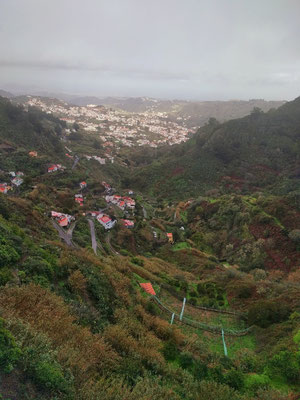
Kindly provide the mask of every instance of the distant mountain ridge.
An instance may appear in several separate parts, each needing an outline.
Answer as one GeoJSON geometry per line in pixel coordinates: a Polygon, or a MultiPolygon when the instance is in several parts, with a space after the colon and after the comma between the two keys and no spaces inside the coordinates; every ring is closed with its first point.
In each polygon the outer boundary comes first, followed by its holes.
{"type": "Polygon", "coordinates": [[[293,101],[286,103],[276,110],[271,110],[266,113],[256,109],[248,116],[226,122],[222,124],[212,118],[206,126],[201,128],[190,140],[185,143],[158,151],[152,164],[144,167],[142,171],[138,169],[131,183],[142,187],[153,193],[176,198],[193,196],[203,194],[208,190],[215,189],[229,190],[240,192],[260,191],[267,188],[275,193],[280,193],[284,194],[297,189],[300,172],[300,148],[299,144],[300,132],[300,96],[293,101]]]}
{"type": "MultiPolygon", "coordinates": [[[[238,100],[218,101],[192,101],[176,99],[172,100],[149,98],[151,97],[121,97],[105,96],[107,97],[74,95],[63,93],[57,93],[41,91],[34,91],[23,94],[53,98],[67,102],[72,105],[83,106],[90,104],[101,105],[112,108],[134,113],[145,112],[165,112],[171,120],[184,119],[189,127],[200,127],[204,125],[208,122],[209,118],[215,118],[220,122],[224,122],[229,120],[243,117],[249,114],[253,108],[258,107],[263,111],[266,112],[273,108],[277,108],[284,104],[285,100],[277,101],[267,101],[263,99],[238,100]]],[[[7,96],[3,94],[4,98],[14,96],[7,92],[7,96]]],[[[19,92],[17,97],[22,97],[19,92]]]]}

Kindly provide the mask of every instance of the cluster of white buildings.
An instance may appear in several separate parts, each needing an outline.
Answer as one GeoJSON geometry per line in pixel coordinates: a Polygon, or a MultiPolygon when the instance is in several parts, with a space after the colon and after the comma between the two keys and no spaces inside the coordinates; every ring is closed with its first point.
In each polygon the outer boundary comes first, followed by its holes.
{"type": "MultiPolygon", "coordinates": [[[[24,181],[24,179],[22,178],[24,175],[24,173],[20,171],[17,172],[11,171],[7,174],[11,176],[11,184],[14,186],[19,187],[24,181]]],[[[14,188],[5,182],[2,183],[0,183],[0,193],[5,194],[7,194],[9,190],[11,190],[14,188]]]]}
{"type": "Polygon", "coordinates": [[[87,155],[83,156],[88,160],[94,160],[98,161],[101,165],[105,165],[106,163],[106,161],[108,161],[112,163],[114,163],[114,157],[108,154],[105,154],[105,157],[103,157],[87,155]]]}
{"type": "Polygon", "coordinates": [[[12,171],[8,174],[14,179],[11,179],[11,183],[17,187],[21,185],[24,181],[22,177],[24,176],[24,173],[20,171],[16,172],[12,171]]]}
{"type": "Polygon", "coordinates": [[[61,170],[65,170],[65,167],[60,164],[53,164],[49,166],[48,169],[48,173],[49,173],[55,172],[61,170]]]}
{"type": "MultiPolygon", "coordinates": [[[[124,111],[111,109],[103,106],[99,106],[91,104],[86,106],[73,106],[56,99],[44,99],[37,97],[28,96],[27,104],[38,107],[48,113],[53,113],[71,125],[76,121],[85,131],[93,133],[98,132],[102,142],[112,141],[113,147],[124,146],[132,147],[135,146],[147,146],[156,147],[159,145],[167,144],[171,145],[186,141],[188,138],[188,133],[196,129],[187,129],[185,118],[178,118],[172,121],[169,118],[168,113],[164,112],[153,111],[153,110],[140,113],[129,113],[124,111]]],[[[70,129],[66,129],[67,133],[70,133],[70,129]]]]}
{"type": "Polygon", "coordinates": [[[109,205],[109,203],[117,205],[123,212],[126,208],[128,209],[133,210],[135,209],[135,200],[130,197],[126,196],[114,195],[106,195],[105,198],[106,201],[109,205]]]}

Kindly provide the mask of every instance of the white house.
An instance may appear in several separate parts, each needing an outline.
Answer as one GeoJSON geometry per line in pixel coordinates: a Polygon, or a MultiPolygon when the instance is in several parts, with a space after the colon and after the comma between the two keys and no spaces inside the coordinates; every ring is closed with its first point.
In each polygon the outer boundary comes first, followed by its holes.
{"type": "Polygon", "coordinates": [[[112,220],[109,216],[105,215],[100,216],[99,214],[97,217],[98,222],[107,230],[113,228],[113,227],[116,223],[116,220],[112,220]]]}

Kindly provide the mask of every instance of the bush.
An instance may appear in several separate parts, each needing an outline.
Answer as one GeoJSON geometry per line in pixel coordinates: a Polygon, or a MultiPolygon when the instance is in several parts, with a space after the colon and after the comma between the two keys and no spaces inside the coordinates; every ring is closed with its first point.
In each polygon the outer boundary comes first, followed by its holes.
{"type": "Polygon", "coordinates": [[[206,364],[199,360],[196,360],[194,364],[194,375],[197,380],[202,380],[206,378],[208,374],[208,369],[206,365],[206,364]]]}
{"type": "Polygon", "coordinates": [[[15,340],[11,332],[4,328],[4,320],[0,318],[0,367],[1,371],[8,373],[12,371],[15,365],[19,359],[21,355],[21,351],[16,344],[15,340]]]}
{"type": "Polygon", "coordinates": [[[197,299],[193,297],[189,300],[189,303],[194,306],[197,305],[197,299]]]}
{"type": "Polygon", "coordinates": [[[144,266],[144,260],[143,260],[140,258],[136,257],[132,257],[131,260],[132,263],[137,265],[140,266],[144,266]]]}
{"type": "Polygon", "coordinates": [[[219,383],[224,383],[224,378],[222,370],[220,366],[215,366],[217,367],[209,368],[208,373],[208,379],[219,383]]]}
{"type": "Polygon", "coordinates": [[[240,371],[233,368],[228,372],[226,373],[225,378],[225,383],[234,389],[239,390],[241,390],[244,386],[244,377],[241,371],[240,371]]]}
{"type": "Polygon", "coordinates": [[[186,369],[190,369],[192,368],[194,364],[194,360],[191,354],[186,352],[187,353],[181,353],[179,357],[179,364],[181,368],[186,369]]]}
{"type": "Polygon", "coordinates": [[[146,307],[145,307],[147,311],[151,314],[155,316],[157,316],[161,314],[160,308],[152,301],[149,300],[146,305],[146,307]]]}
{"type": "Polygon", "coordinates": [[[33,374],[33,378],[36,383],[44,389],[46,388],[52,391],[67,392],[68,390],[68,383],[63,374],[60,365],[54,365],[44,361],[40,361],[42,362],[38,362],[34,368],[33,374]]]}
{"type": "Polygon", "coordinates": [[[274,302],[267,300],[262,300],[257,302],[257,303],[250,307],[248,314],[248,321],[250,325],[256,325],[261,327],[266,328],[272,324],[277,323],[283,321],[287,319],[290,313],[288,306],[279,302],[274,302]]]}
{"type": "Polygon", "coordinates": [[[268,388],[270,384],[270,380],[268,376],[264,375],[254,374],[252,374],[247,376],[245,383],[246,388],[254,393],[255,393],[259,390],[264,390],[268,388]]]}
{"type": "Polygon", "coordinates": [[[270,370],[271,368],[271,373],[277,374],[284,377],[289,383],[295,383],[299,382],[300,374],[300,361],[295,354],[289,351],[281,351],[272,358],[269,364],[270,370]]]}
{"type": "Polygon", "coordinates": [[[36,257],[32,256],[27,258],[23,265],[24,270],[30,275],[41,275],[49,279],[53,278],[54,272],[54,270],[51,264],[47,261],[41,257],[36,257]]]}
{"type": "Polygon", "coordinates": [[[179,352],[176,345],[173,341],[169,341],[164,344],[163,351],[162,350],[165,359],[168,361],[174,361],[177,357],[179,353],[179,352]]]}
{"type": "Polygon", "coordinates": [[[12,279],[12,274],[10,270],[6,267],[0,270],[0,286],[3,286],[12,279]]]}

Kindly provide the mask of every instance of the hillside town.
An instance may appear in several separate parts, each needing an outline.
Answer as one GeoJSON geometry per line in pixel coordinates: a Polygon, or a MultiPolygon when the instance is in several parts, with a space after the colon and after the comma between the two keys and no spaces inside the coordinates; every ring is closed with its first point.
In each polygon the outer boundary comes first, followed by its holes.
{"type": "Polygon", "coordinates": [[[181,117],[171,120],[166,112],[160,112],[151,110],[139,113],[132,113],[96,105],[90,104],[86,106],[74,106],[59,100],[32,96],[28,96],[24,106],[36,107],[49,114],[53,114],[67,123],[66,135],[70,134],[73,126],[76,122],[86,133],[98,134],[101,141],[105,147],[109,147],[116,148],[120,146],[132,147],[135,146],[144,146],[157,147],[163,145],[172,145],[187,141],[189,135],[195,132],[196,128],[188,128],[185,119],[181,117]]]}

